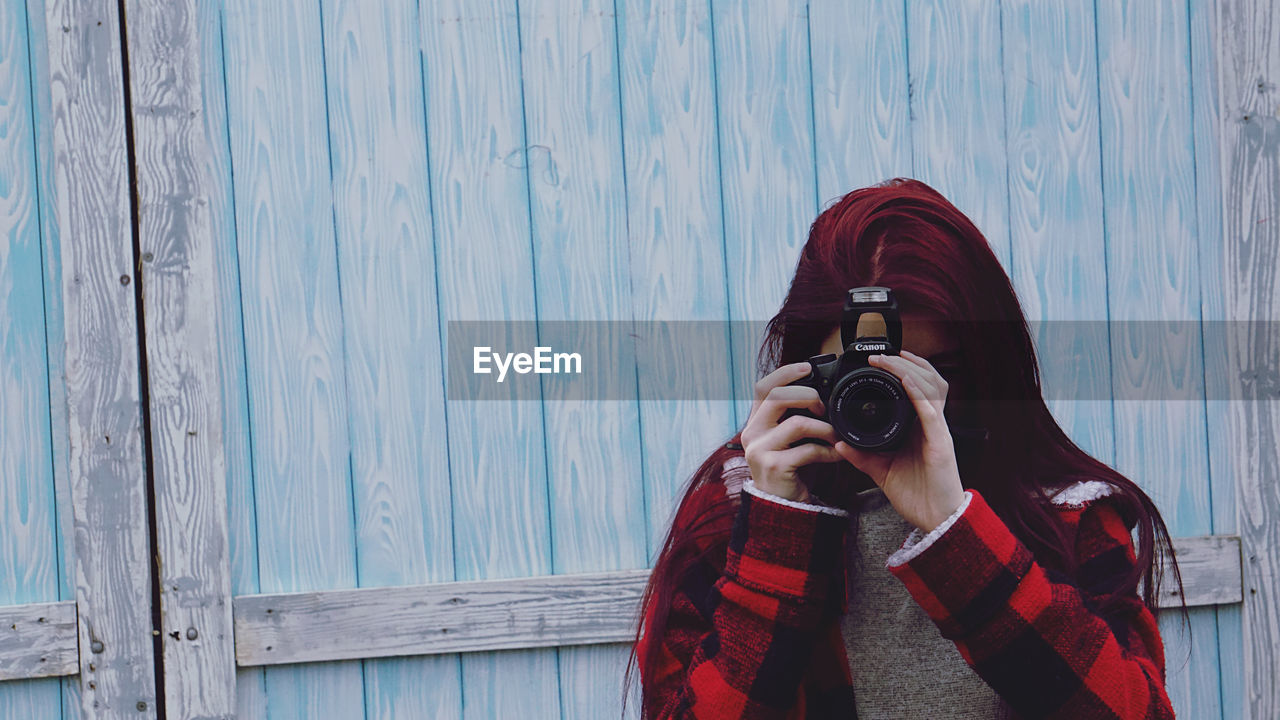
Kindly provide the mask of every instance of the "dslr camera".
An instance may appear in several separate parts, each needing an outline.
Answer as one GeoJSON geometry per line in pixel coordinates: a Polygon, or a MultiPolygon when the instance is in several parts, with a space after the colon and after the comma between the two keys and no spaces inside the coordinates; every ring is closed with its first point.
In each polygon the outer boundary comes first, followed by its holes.
{"type": "MultiPolygon", "coordinates": [[[[810,375],[789,384],[817,389],[826,410],[825,417],[819,417],[806,410],[791,408],[783,414],[782,419],[795,415],[814,417],[830,423],[840,438],[853,447],[874,452],[893,452],[902,447],[909,435],[916,416],[911,400],[899,379],[890,372],[868,365],[868,358],[873,354],[898,355],[902,344],[902,326],[897,302],[890,287],[868,286],[850,289],[844,305],[841,323],[841,340],[844,350],[842,355],[824,354],[809,358],[812,368],[810,375]],[[867,313],[879,314],[884,320],[885,335],[857,335],[859,319],[867,313]]],[[[809,437],[796,445],[811,442],[826,444],[809,437]]]]}

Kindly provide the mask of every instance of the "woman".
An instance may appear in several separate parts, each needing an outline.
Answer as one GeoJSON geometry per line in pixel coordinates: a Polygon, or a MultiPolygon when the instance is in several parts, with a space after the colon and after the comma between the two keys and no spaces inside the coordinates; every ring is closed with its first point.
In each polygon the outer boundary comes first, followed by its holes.
{"type": "Polygon", "coordinates": [[[1165,685],[1164,650],[1154,615],[1161,565],[1172,558],[1167,530],[1153,502],[1134,483],[1081,450],[1061,430],[1044,404],[1032,340],[1012,285],[978,228],[935,190],[917,181],[899,180],[849,193],[815,219],[785,302],[769,323],[750,417],[740,432],[703,462],[685,491],[643,597],[634,648],[641,676],[643,718],[1172,718],[1165,685]],[[869,285],[892,287],[902,310],[902,355],[874,356],[869,362],[901,379],[919,419],[906,446],[893,453],[860,452],[837,438],[815,389],[789,385],[809,373],[808,357],[842,351],[839,320],[848,289],[869,285]],[[788,409],[809,411],[817,417],[783,417],[788,409]]]}

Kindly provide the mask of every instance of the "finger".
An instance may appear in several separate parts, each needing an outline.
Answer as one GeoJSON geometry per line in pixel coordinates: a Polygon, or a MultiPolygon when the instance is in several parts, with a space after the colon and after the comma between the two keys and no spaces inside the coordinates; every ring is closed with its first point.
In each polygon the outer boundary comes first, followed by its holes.
{"type": "Polygon", "coordinates": [[[805,444],[796,447],[776,451],[779,463],[792,467],[798,467],[813,463],[828,463],[842,461],[842,457],[834,448],[816,444],[805,444]]]}
{"type": "Polygon", "coordinates": [[[803,362],[787,364],[780,367],[757,381],[754,386],[754,397],[752,407],[749,415],[754,414],[756,410],[775,387],[783,386],[807,376],[812,370],[811,363],[803,362]]]}
{"type": "Polygon", "coordinates": [[[833,446],[838,439],[834,429],[830,424],[822,420],[801,416],[793,416],[783,421],[768,432],[761,436],[759,442],[764,450],[779,450],[784,449],[801,440],[808,438],[814,438],[822,440],[833,446]]]}
{"type": "Polygon", "coordinates": [[[927,440],[931,442],[941,443],[950,440],[950,434],[945,422],[940,404],[936,404],[923,390],[919,385],[914,376],[910,376],[903,381],[904,386],[920,420],[927,440]]]}
{"type": "Polygon", "coordinates": [[[768,429],[777,424],[787,409],[805,409],[817,415],[824,413],[825,408],[816,389],[806,386],[780,386],[772,389],[759,407],[757,421],[768,429]]]}
{"type": "Polygon", "coordinates": [[[893,458],[882,454],[869,452],[856,448],[841,440],[835,444],[834,449],[839,455],[859,470],[871,477],[878,486],[882,484],[893,458]]]}
{"type": "Polygon", "coordinates": [[[901,380],[908,376],[914,376],[923,387],[934,390],[939,394],[945,394],[944,380],[931,368],[927,370],[914,363],[899,357],[890,355],[875,355],[869,358],[869,362],[876,366],[891,372],[901,380]]]}

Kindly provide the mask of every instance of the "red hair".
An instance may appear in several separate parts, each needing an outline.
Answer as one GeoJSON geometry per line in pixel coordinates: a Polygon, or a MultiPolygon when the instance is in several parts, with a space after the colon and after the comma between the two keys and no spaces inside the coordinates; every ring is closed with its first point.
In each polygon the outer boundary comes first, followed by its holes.
{"type": "MultiPolygon", "coordinates": [[[[785,364],[804,361],[819,353],[823,341],[839,324],[848,288],[875,285],[893,288],[902,311],[941,320],[957,339],[963,367],[958,378],[949,378],[948,420],[963,414],[966,421],[988,429],[989,442],[972,449],[956,444],[963,485],[977,490],[1042,564],[1070,573],[1076,567],[1073,548],[1046,492],[1076,480],[1098,479],[1112,486],[1128,525],[1137,530],[1137,564],[1113,597],[1132,594],[1140,586],[1145,605],[1155,611],[1162,566],[1170,564],[1182,599],[1181,582],[1166,526],[1153,502],[1135,483],[1075,445],[1064,433],[1043,401],[1037,360],[1028,325],[1010,279],[977,226],[937,191],[916,180],[898,179],[850,192],[823,211],[813,222],[783,305],[769,323],[756,363],[759,378],[785,364]]],[[[644,592],[632,652],[641,673],[642,717],[650,718],[659,710],[651,706],[649,689],[662,649],[667,617],[679,580],[700,561],[723,569],[729,531],[739,501],[725,488],[720,469],[728,458],[744,451],[723,445],[711,453],[689,480],[644,592]]],[[[836,463],[801,467],[803,479],[827,502],[848,506],[851,465],[836,463]]],[[[630,662],[623,685],[630,686],[630,662]]]]}

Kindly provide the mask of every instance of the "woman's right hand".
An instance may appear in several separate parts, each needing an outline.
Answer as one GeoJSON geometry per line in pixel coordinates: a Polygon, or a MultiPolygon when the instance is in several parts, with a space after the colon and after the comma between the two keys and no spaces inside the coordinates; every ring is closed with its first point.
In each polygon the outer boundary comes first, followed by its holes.
{"type": "Polygon", "coordinates": [[[826,410],[816,389],[809,387],[787,385],[808,375],[811,370],[810,362],[800,362],[782,366],[755,383],[755,397],[749,418],[740,437],[753,482],[761,491],[797,502],[810,502],[809,490],[798,477],[797,468],[815,462],[833,462],[846,460],[833,447],[838,440],[834,428],[823,420],[795,414],[780,423],[781,416],[790,408],[804,409],[821,416],[826,410]],[[805,438],[817,438],[829,444],[805,443],[794,447],[790,445],[805,438]]]}

